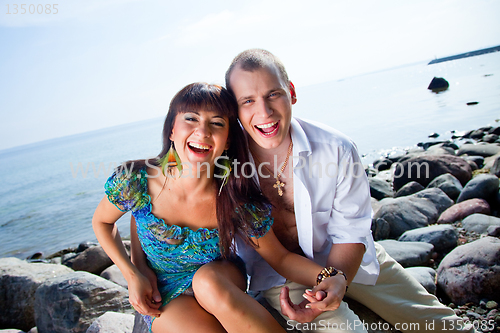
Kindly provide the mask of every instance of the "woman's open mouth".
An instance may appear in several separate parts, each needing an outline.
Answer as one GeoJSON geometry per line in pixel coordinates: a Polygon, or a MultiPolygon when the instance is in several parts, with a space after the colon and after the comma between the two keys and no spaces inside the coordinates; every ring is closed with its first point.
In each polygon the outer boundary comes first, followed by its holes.
{"type": "Polygon", "coordinates": [[[192,142],[188,142],[188,146],[190,150],[197,154],[204,154],[208,153],[212,150],[212,146],[205,144],[192,142]]]}
{"type": "Polygon", "coordinates": [[[277,131],[279,127],[279,121],[275,121],[277,122],[271,122],[266,124],[258,125],[253,126],[266,137],[272,136],[277,133],[277,131]]]}

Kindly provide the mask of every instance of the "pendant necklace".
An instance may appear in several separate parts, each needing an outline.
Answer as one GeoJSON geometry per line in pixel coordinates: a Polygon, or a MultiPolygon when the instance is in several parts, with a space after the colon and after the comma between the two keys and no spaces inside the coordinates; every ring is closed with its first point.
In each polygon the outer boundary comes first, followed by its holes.
{"type": "MultiPolygon", "coordinates": [[[[278,194],[279,196],[283,196],[283,190],[285,185],[280,179],[288,163],[289,159],[292,149],[293,145],[292,140],[289,145],[287,155],[285,160],[278,174],[274,178],[276,179],[276,183],[272,186],[278,190],[278,194]]],[[[261,162],[253,151],[251,151],[253,155],[259,164],[259,165],[263,163],[261,162]]],[[[264,166],[268,172],[272,175],[274,175],[274,174],[264,163],[264,166]]]]}

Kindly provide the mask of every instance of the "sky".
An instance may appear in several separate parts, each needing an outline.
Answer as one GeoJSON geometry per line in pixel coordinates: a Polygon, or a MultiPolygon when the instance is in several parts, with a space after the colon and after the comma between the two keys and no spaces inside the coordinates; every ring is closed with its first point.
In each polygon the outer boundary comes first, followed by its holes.
{"type": "Polygon", "coordinates": [[[0,150],[40,141],[147,119],[164,116],[173,95],[187,84],[197,81],[224,84],[224,74],[232,59],[243,50],[256,47],[269,50],[281,59],[297,89],[310,85],[489,47],[500,45],[500,0],[371,0],[343,1],[255,0],[251,1],[227,0],[142,1],[138,0],[72,0],[37,2],[18,0],[0,0],[0,150]]]}

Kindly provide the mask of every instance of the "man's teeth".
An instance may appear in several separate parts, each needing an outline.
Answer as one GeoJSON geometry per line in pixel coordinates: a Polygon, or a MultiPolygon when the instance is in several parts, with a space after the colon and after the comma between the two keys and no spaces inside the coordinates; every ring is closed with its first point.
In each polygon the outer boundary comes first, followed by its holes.
{"type": "Polygon", "coordinates": [[[272,127],[276,125],[278,123],[276,122],[272,122],[274,123],[270,123],[262,125],[256,125],[256,127],[260,129],[264,129],[272,127]]]}
{"type": "Polygon", "coordinates": [[[211,147],[209,145],[205,145],[197,143],[189,143],[190,146],[194,148],[206,150],[209,150],[211,147]]]}

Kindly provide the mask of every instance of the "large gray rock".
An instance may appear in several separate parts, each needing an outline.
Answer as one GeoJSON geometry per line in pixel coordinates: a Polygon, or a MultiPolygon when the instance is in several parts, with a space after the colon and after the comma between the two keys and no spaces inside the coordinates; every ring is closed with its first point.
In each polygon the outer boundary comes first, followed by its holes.
{"type": "Polygon", "coordinates": [[[487,201],[480,199],[470,199],[461,202],[452,206],[442,213],[439,217],[437,223],[440,224],[450,224],[463,219],[470,215],[477,213],[486,214],[490,214],[490,207],[487,201]]]}
{"type": "Polygon", "coordinates": [[[126,279],[124,277],[122,273],[116,265],[112,265],[104,270],[100,275],[100,276],[117,284],[127,289],[128,289],[128,283],[126,279]]]}
{"type": "Polygon", "coordinates": [[[443,174],[450,173],[459,180],[462,185],[464,185],[472,178],[472,171],[470,165],[463,159],[459,157],[451,155],[408,155],[408,157],[402,158],[396,165],[394,169],[394,174],[393,187],[395,191],[399,190],[402,186],[411,181],[416,181],[425,187],[435,178],[443,174]]]}
{"type": "Polygon", "coordinates": [[[460,194],[463,189],[463,187],[459,180],[451,174],[447,173],[439,176],[432,180],[426,188],[439,188],[449,196],[452,200],[456,200],[460,194]]]}
{"type": "Polygon", "coordinates": [[[73,272],[69,267],[59,265],[40,263],[31,263],[15,258],[0,258],[0,328],[14,327],[27,331],[36,325],[35,323],[34,296],[37,289],[45,280],[58,276],[68,274],[73,272]]]}
{"type": "Polygon", "coordinates": [[[500,146],[496,144],[463,144],[459,149],[457,153],[457,155],[471,155],[487,157],[492,156],[498,153],[500,153],[500,146]]]}
{"type": "Polygon", "coordinates": [[[395,193],[394,197],[399,197],[411,195],[420,191],[424,189],[424,188],[420,183],[413,181],[411,181],[403,186],[395,193]]]}
{"type": "Polygon", "coordinates": [[[105,269],[114,264],[100,245],[97,246],[93,246],[88,248],[79,254],[71,260],[71,268],[76,271],[84,271],[99,275],[105,269]]]}
{"type": "Polygon", "coordinates": [[[129,314],[113,312],[106,312],[101,316],[96,319],[87,330],[86,333],[132,333],[134,326],[134,314],[129,314]]]}
{"type": "Polygon", "coordinates": [[[457,246],[458,238],[458,232],[453,226],[449,225],[433,225],[426,227],[420,228],[407,231],[398,239],[401,242],[423,242],[428,243],[434,245],[434,250],[440,254],[444,254],[447,253],[457,246]]]}
{"type": "Polygon", "coordinates": [[[136,311],[134,314],[134,324],[132,333],[149,333],[149,331],[148,327],[141,314],[136,311]]]}
{"type": "Polygon", "coordinates": [[[495,217],[477,213],[469,216],[462,221],[462,225],[465,230],[471,232],[475,232],[479,234],[488,234],[488,228],[492,226],[500,226],[500,218],[495,217]]]}
{"type": "Polygon", "coordinates": [[[449,198],[441,189],[437,188],[428,188],[430,189],[425,189],[414,194],[413,196],[417,198],[421,198],[426,199],[432,202],[435,206],[439,215],[454,204],[454,201],[449,198]]]}
{"type": "Polygon", "coordinates": [[[35,296],[35,317],[39,333],[70,333],[85,332],[96,318],[108,311],[134,313],[128,299],[128,291],[119,285],[87,272],[81,271],[46,280],[37,290],[35,296]]]}
{"type": "Polygon", "coordinates": [[[372,219],[371,231],[372,231],[373,238],[375,241],[389,238],[390,232],[390,227],[389,223],[382,218],[372,219]]]}
{"type": "Polygon", "coordinates": [[[457,200],[457,202],[461,202],[469,199],[478,198],[488,200],[493,197],[498,193],[499,187],[499,179],[497,176],[493,175],[482,174],[475,177],[469,181],[463,189],[460,195],[457,200]]]}
{"type": "Polygon", "coordinates": [[[383,180],[376,178],[369,178],[370,191],[371,197],[376,198],[374,199],[380,200],[389,197],[393,197],[393,192],[391,184],[384,180],[383,180]]]}
{"type": "Polygon", "coordinates": [[[383,240],[378,242],[386,251],[391,257],[404,267],[424,266],[429,264],[433,251],[434,246],[432,244],[421,242],[401,242],[394,240],[383,240]]]}
{"type": "Polygon", "coordinates": [[[412,276],[431,294],[436,294],[436,272],[433,268],[427,267],[409,267],[404,269],[412,276]]]}
{"type": "Polygon", "coordinates": [[[473,242],[457,247],[442,260],[437,270],[438,278],[438,284],[444,291],[454,304],[460,305],[470,302],[478,303],[483,298],[500,302],[500,239],[492,237],[485,237],[473,242]]]}
{"type": "Polygon", "coordinates": [[[408,230],[424,227],[430,224],[434,224],[437,220],[441,212],[453,204],[453,202],[445,193],[438,189],[427,189],[409,196],[394,198],[388,198],[380,201],[380,208],[374,216],[373,220],[382,219],[388,223],[390,228],[389,238],[397,238],[408,230]]]}

